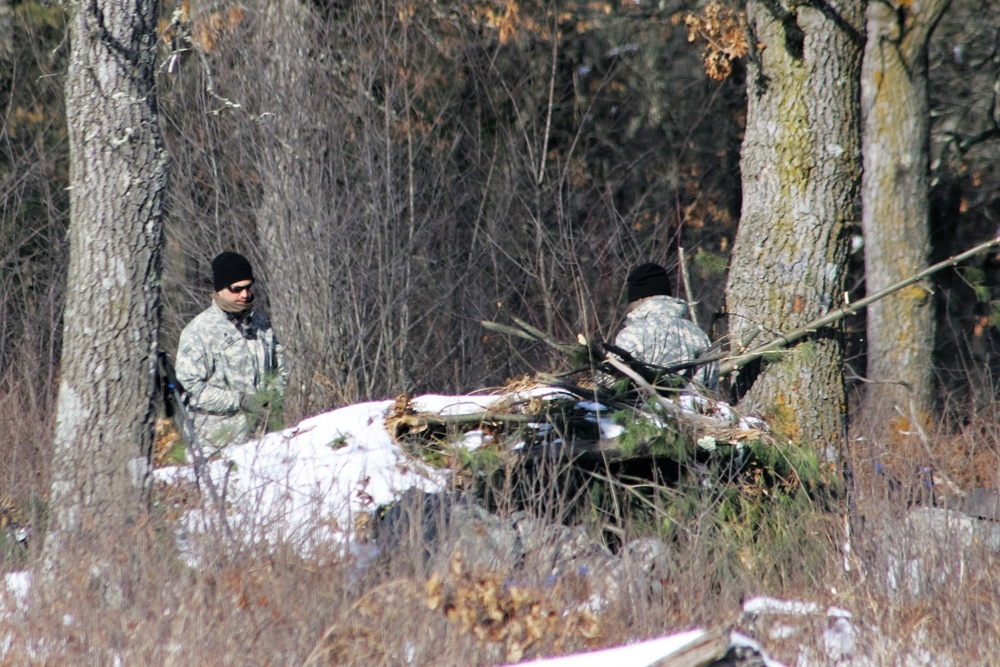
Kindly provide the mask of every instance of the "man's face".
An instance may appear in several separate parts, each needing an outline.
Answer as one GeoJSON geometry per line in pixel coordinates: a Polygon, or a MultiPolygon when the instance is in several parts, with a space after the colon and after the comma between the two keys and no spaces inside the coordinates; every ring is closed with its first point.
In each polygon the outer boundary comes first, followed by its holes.
{"type": "Polygon", "coordinates": [[[252,280],[242,280],[222,289],[217,293],[222,300],[227,303],[236,306],[245,306],[252,298],[251,293],[253,282],[252,280]]]}

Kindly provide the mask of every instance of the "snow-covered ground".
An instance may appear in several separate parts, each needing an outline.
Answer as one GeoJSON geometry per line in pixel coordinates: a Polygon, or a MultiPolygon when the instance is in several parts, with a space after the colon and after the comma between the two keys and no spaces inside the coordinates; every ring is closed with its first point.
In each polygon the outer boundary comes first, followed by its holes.
{"type": "MultiPolygon", "coordinates": [[[[667,662],[670,658],[674,658],[695,646],[709,635],[706,630],[700,629],[692,630],[620,647],[536,661],[517,663],[520,667],[606,667],[610,665],[617,667],[653,667],[666,664],[679,664],[667,662]]],[[[760,656],[765,667],[784,667],[781,663],[770,659],[752,639],[734,632],[723,639],[729,647],[740,647],[751,650],[760,656]]],[[[704,664],[690,661],[681,664],[704,664]]]]}
{"type": "MultiPolygon", "coordinates": [[[[364,519],[413,488],[433,494],[448,487],[448,471],[435,468],[407,454],[392,438],[385,423],[396,402],[385,400],[352,405],[307,419],[293,427],[244,444],[227,447],[220,458],[210,463],[208,473],[218,495],[224,496],[227,507],[226,519],[234,535],[249,543],[281,541],[295,546],[306,556],[321,548],[350,545],[355,528],[365,523],[364,519]]],[[[409,407],[417,412],[448,416],[481,413],[504,402],[571,397],[567,394],[544,386],[518,395],[505,394],[460,396],[423,395],[410,400],[409,407]]],[[[197,543],[197,536],[217,525],[218,511],[209,505],[187,510],[183,524],[189,549],[197,543]]],[[[190,465],[156,469],[155,480],[165,485],[195,481],[195,471],[190,465]]],[[[617,435],[621,427],[600,416],[601,406],[591,403],[580,403],[592,411],[606,437],[617,435]]],[[[474,429],[455,445],[475,450],[489,437],[474,429]]]]}
{"type": "MultiPolygon", "coordinates": [[[[209,476],[217,492],[226,499],[226,521],[233,536],[251,545],[278,542],[295,545],[304,556],[347,548],[357,553],[356,529],[377,510],[388,505],[412,488],[431,493],[449,488],[449,471],[435,468],[408,455],[391,437],[386,420],[399,406],[393,400],[385,400],[352,405],[306,419],[294,427],[225,450],[222,457],[209,465],[209,476]]],[[[810,618],[809,628],[822,627],[821,636],[802,636],[804,649],[794,665],[878,665],[859,649],[859,633],[849,612],[833,607],[826,609],[809,602],[753,598],[744,604],[745,617],[769,618],[767,639],[785,639],[804,628],[793,619],[810,618]]],[[[660,663],[704,636],[705,630],[696,630],[611,649],[524,664],[542,667],[581,667],[610,664],[620,667],[642,667],[660,663]]],[[[547,386],[515,393],[463,396],[424,395],[411,400],[407,407],[416,412],[448,416],[474,414],[520,402],[574,398],[564,391],[547,386]]],[[[211,543],[219,522],[218,508],[206,504],[185,509],[178,537],[192,565],[198,565],[201,546],[211,543]]],[[[724,405],[691,396],[679,400],[680,409],[729,421],[735,428],[765,429],[759,420],[740,420],[724,405]]],[[[26,572],[7,573],[4,588],[0,593],[0,613],[15,613],[27,604],[30,579],[26,572]]],[[[621,427],[607,418],[607,410],[596,402],[576,400],[576,409],[587,412],[604,439],[620,435],[621,427]]],[[[165,486],[194,483],[196,473],[189,465],[156,469],[155,480],[165,486]]],[[[471,429],[457,445],[475,450],[490,439],[481,431],[471,429]]],[[[731,646],[756,647],[750,639],[734,632],[726,635],[731,646]]],[[[908,661],[907,665],[935,664],[927,655],[927,660],[908,661]]],[[[781,664],[765,657],[765,665],[777,667],[781,664]]]]}
{"type": "MultiPolygon", "coordinates": [[[[208,473],[219,495],[227,501],[226,519],[233,534],[250,543],[281,541],[296,546],[305,556],[320,548],[351,546],[354,529],[379,508],[389,505],[410,488],[433,493],[448,487],[448,473],[407,455],[391,436],[385,424],[396,402],[385,400],[352,405],[306,419],[294,427],[247,443],[225,448],[221,459],[211,462],[208,473]]],[[[447,416],[476,414],[503,405],[558,399],[574,400],[573,396],[558,388],[541,386],[519,392],[459,396],[425,395],[411,399],[408,407],[417,412],[447,416]]],[[[760,421],[738,420],[724,404],[708,403],[702,398],[687,395],[680,400],[681,410],[710,415],[742,428],[761,428],[760,421]]],[[[187,548],[195,548],[197,537],[218,523],[218,510],[209,506],[187,510],[183,524],[187,548]]],[[[593,401],[576,400],[576,409],[590,414],[589,419],[597,425],[604,440],[619,436],[623,428],[607,418],[607,408],[593,401]]],[[[155,480],[166,485],[195,480],[195,471],[189,465],[156,469],[155,480]]],[[[488,438],[481,430],[471,430],[455,445],[475,450],[488,438]]]]}

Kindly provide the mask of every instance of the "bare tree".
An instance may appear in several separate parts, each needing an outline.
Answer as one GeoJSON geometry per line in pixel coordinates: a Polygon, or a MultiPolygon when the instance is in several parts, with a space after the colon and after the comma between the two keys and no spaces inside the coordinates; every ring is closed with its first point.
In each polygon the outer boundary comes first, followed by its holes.
{"type": "MultiPolygon", "coordinates": [[[[867,38],[862,71],[862,105],[863,139],[862,220],[864,233],[866,290],[871,294],[916,273],[928,263],[930,239],[929,220],[929,123],[927,47],[931,32],[951,0],[934,0],[930,2],[898,7],[882,1],[871,1],[867,7],[867,38]]],[[[934,302],[929,285],[916,284],[870,306],[867,311],[867,376],[866,405],[870,411],[888,410],[895,415],[889,422],[900,430],[913,431],[914,424],[925,427],[934,403],[933,354],[936,327],[934,302]]]]}
{"type": "Polygon", "coordinates": [[[275,327],[289,354],[291,374],[286,409],[289,416],[298,416],[329,408],[342,398],[344,379],[340,362],[344,356],[340,321],[343,299],[336,289],[333,253],[347,243],[347,236],[333,233],[344,211],[330,205],[337,200],[337,185],[340,150],[331,130],[330,103],[335,97],[336,79],[328,75],[335,55],[323,38],[314,8],[297,0],[283,0],[268,4],[263,13],[264,32],[259,37],[265,41],[261,101],[266,114],[261,121],[261,156],[263,191],[255,222],[271,301],[275,327]]]}
{"type": "MultiPolygon", "coordinates": [[[[748,23],[756,49],[749,60],[747,124],[742,153],[743,209],[729,274],[728,293],[730,328],[734,341],[741,341],[758,326],[769,335],[801,325],[840,305],[843,290],[849,226],[854,224],[861,169],[859,99],[861,55],[864,38],[863,3],[858,0],[833,6],[828,4],[798,5],[753,0],[748,3],[748,23]]],[[[846,411],[841,333],[836,326],[818,330],[812,338],[754,369],[743,369],[737,383],[750,387],[743,401],[767,413],[775,427],[795,441],[815,443],[817,447],[839,446],[843,439],[846,411]]]]}
{"type": "Polygon", "coordinates": [[[32,8],[5,3],[0,6],[0,96],[4,99],[4,119],[0,127],[0,334],[0,402],[4,423],[0,428],[0,448],[7,453],[0,463],[0,479],[10,484],[2,493],[21,500],[42,493],[48,478],[61,334],[60,329],[68,250],[68,193],[63,78],[67,64],[66,50],[57,47],[64,42],[62,7],[32,8]],[[59,30],[44,30],[51,22],[61,26],[59,30]],[[25,475],[25,469],[32,469],[36,475],[25,475]]]}
{"type": "Polygon", "coordinates": [[[47,568],[57,573],[79,562],[91,565],[90,574],[102,588],[106,602],[120,602],[127,589],[118,569],[136,554],[135,536],[144,508],[142,487],[152,440],[163,208],[168,165],[160,134],[154,78],[157,37],[157,3],[150,0],[92,0],[79,4],[73,17],[71,57],[66,85],[67,112],[70,142],[71,242],[51,490],[52,518],[44,546],[47,568]]]}
{"type": "MultiPolygon", "coordinates": [[[[650,260],[668,262],[683,231],[712,230],[716,237],[701,250],[720,250],[735,225],[735,201],[721,206],[720,183],[737,184],[733,156],[743,104],[739,85],[717,88],[689,67],[673,77],[660,75],[682,58],[696,59],[667,11],[622,5],[607,16],[598,6],[567,14],[547,5],[528,5],[497,22],[484,21],[483,8],[462,3],[417,4],[392,1],[317,6],[300,2],[243,3],[244,19],[202,49],[213,74],[214,94],[241,104],[238,110],[212,98],[201,62],[185,51],[175,74],[168,75],[172,154],[177,158],[170,210],[180,218],[167,230],[172,246],[194,265],[203,267],[222,239],[239,239],[236,245],[259,260],[276,329],[290,350],[292,417],[352,400],[409,391],[477,388],[563,362],[551,350],[485,333],[478,323],[514,312],[559,336],[610,334],[621,312],[621,290],[629,264],[650,260]],[[683,93],[706,103],[677,106],[667,103],[683,93]],[[236,49],[255,55],[236,60],[236,49]]],[[[204,34],[199,25],[227,25],[225,7],[192,16],[192,35],[204,34]]]]}

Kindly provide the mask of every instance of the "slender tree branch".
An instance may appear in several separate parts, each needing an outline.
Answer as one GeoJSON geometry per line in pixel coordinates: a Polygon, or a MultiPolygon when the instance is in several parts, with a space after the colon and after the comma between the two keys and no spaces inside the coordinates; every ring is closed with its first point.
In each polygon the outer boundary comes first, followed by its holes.
{"type": "Polygon", "coordinates": [[[554,92],[558,60],[557,61],[558,49],[558,33],[555,24],[552,31],[552,66],[549,84],[548,106],[546,118],[546,124],[541,153],[539,157],[539,165],[537,177],[537,183],[541,184],[544,178],[544,172],[546,160],[547,149],[551,128],[554,100],[554,92]]]}
{"type": "Polygon", "coordinates": [[[783,348],[794,342],[814,333],[818,330],[854,313],[872,303],[882,299],[901,289],[917,282],[943,269],[954,266],[968,258],[1000,245],[1000,238],[995,238],[929,267],[909,278],[898,282],[880,291],[868,296],[848,306],[835,310],[800,327],[790,331],[767,343],[720,364],[720,374],[730,373],[769,353],[783,348]]]}
{"type": "Polygon", "coordinates": [[[684,248],[679,246],[678,251],[679,261],[681,272],[682,280],[689,305],[688,311],[690,319],[696,326],[700,326],[698,322],[693,302],[693,294],[690,282],[684,248]]]}

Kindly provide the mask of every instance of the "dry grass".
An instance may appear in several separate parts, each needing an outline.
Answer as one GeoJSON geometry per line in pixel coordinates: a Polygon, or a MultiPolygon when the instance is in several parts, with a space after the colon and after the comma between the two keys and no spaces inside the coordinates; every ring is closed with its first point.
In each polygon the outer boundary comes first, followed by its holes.
{"type": "MultiPolygon", "coordinates": [[[[975,422],[945,427],[916,441],[856,437],[850,457],[856,480],[856,518],[850,553],[844,553],[846,498],[835,499],[830,511],[816,507],[810,512],[771,517],[784,528],[762,527],[750,542],[742,532],[710,529],[710,512],[674,537],[658,595],[599,608],[588,605],[597,584],[581,575],[546,584],[543,576],[470,567],[447,545],[407,541],[368,566],[343,555],[305,561],[283,546],[227,556],[195,570],[183,564],[173,543],[169,512],[155,515],[140,535],[116,537],[138,546],[132,568],[137,582],[122,609],[97,608],[88,571],[67,573],[56,588],[36,587],[25,610],[4,621],[10,644],[3,654],[3,664],[115,664],[202,665],[490,665],[599,647],[699,626],[734,627],[755,635],[774,657],[791,665],[810,658],[824,665],[831,649],[823,637],[836,623],[824,611],[832,604],[852,612],[856,654],[849,664],[991,664],[1000,653],[1000,558],[985,539],[969,537],[958,519],[951,519],[942,539],[906,517],[931,502],[922,470],[931,469],[940,490],[945,478],[958,490],[996,486],[1000,433],[992,412],[975,422]],[[758,595],[818,602],[817,613],[795,618],[741,616],[741,601],[758,595]]],[[[642,517],[625,514],[622,530],[630,535],[649,530],[642,517]]],[[[538,489],[539,501],[562,503],[570,500],[560,488],[538,489]]],[[[21,415],[20,433],[42,432],[47,425],[21,415]]],[[[21,481],[9,489],[39,490],[21,481]]],[[[9,560],[7,570],[23,565],[9,560]]]]}

